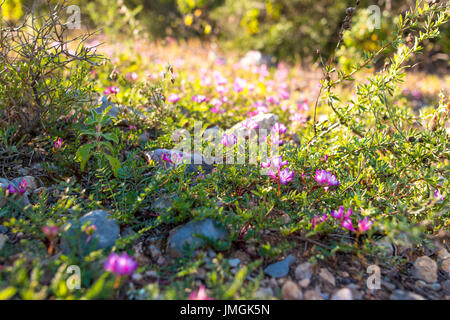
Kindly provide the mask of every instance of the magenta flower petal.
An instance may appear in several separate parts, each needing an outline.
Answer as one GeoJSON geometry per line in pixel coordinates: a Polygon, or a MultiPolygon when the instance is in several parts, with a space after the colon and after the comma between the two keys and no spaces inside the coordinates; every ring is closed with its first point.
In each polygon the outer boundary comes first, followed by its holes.
{"type": "Polygon", "coordinates": [[[353,224],[351,220],[349,219],[344,219],[342,222],[342,227],[348,230],[352,231],[356,231],[353,226],[353,224]]]}
{"type": "Polygon", "coordinates": [[[269,169],[268,174],[271,178],[277,181],[278,181],[278,178],[277,173],[276,173],[271,169],[269,169]]]}
{"type": "Polygon", "coordinates": [[[365,232],[369,230],[373,224],[373,222],[368,220],[368,217],[363,218],[365,219],[359,221],[358,224],[358,231],[361,233],[365,232]]]}
{"type": "Polygon", "coordinates": [[[208,297],[205,286],[203,284],[196,293],[194,290],[191,294],[190,294],[188,299],[191,300],[213,300],[213,298],[208,297]]]}
{"type": "Polygon", "coordinates": [[[271,166],[271,162],[270,158],[267,158],[267,161],[264,162],[263,160],[261,163],[261,167],[264,168],[269,168],[271,166]]]}
{"type": "Polygon", "coordinates": [[[167,101],[170,103],[175,103],[179,101],[180,99],[180,98],[176,93],[172,93],[167,97],[167,101]]]}
{"type": "Polygon", "coordinates": [[[281,184],[286,185],[288,181],[289,182],[292,181],[294,176],[294,172],[289,170],[286,168],[280,172],[279,175],[279,180],[281,184]]]}
{"type": "Polygon", "coordinates": [[[276,123],[271,129],[272,132],[276,133],[283,134],[287,132],[287,128],[284,124],[276,123]]]}
{"type": "Polygon", "coordinates": [[[18,192],[15,187],[10,184],[7,189],[9,193],[10,194],[14,194],[18,192]]]}
{"type": "Polygon", "coordinates": [[[104,266],[104,269],[113,273],[119,276],[130,275],[137,269],[137,264],[133,258],[129,257],[127,253],[123,253],[120,257],[117,253],[112,253],[107,259],[104,266]]]}
{"type": "Polygon", "coordinates": [[[172,163],[172,161],[168,153],[164,153],[162,157],[162,160],[165,162],[172,163]]]}
{"type": "Polygon", "coordinates": [[[342,219],[344,210],[344,207],[342,206],[340,206],[338,211],[333,210],[331,213],[331,216],[336,219],[342,219]]]}
{"type": "Polygon", "coordinates": [[[317,224],[317,222],[319,219],[318,215],[316,214],[312,220],[312,225],[313,229],[315,229],[317,224]]]}

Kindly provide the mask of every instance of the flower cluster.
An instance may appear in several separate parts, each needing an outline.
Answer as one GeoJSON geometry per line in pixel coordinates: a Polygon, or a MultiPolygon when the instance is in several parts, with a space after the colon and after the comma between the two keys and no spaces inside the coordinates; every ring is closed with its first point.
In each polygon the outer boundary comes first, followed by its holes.
{"type": "Polygon", "coordinates": [[[258,129],[259,127],[258,123],[255,121],[251,119],[246,119],[242,122],[242,126],[247,129],[251,130],[254,129],[258,129]]]}
{"type": "Polygon", "coordinates": [[[202,285],[197,292],[193,291],[189,296],[189,300],[214,300],[213,298],[209,297],[208,297],[205,286],[202,285]]]}
{"type": "Polygon", "coordinates": [[[132,257],[129,257],[126,252],[119,256],[118,254],[112,252],[107,259],[104,265],[104,269],[113,273],[119,276],[130,275],[134,273],[137,268],[137,264],[132,257]]]}
{"type": "Polygon", "coordinates": [[[435,198],[439,201],[444,200],[445,198],[437,188],[434,192],[434,198],[435,198]]]}
{"type": "Polygon", "coordinates": [[[322,217],[318,218],[320,217],[316,214],[313,219],[312,222],[312,227],[315,228],[319,222],[320,223],[325,222],[327,220],[328,216],[327,214],[323,214],[322,217]]]}
{"type": "Polygon", "coordinates": [[[132,73],[128,73],[127,72],[126,77],[129,81],[136,81],[138,78],[138,74],[135,72],[130,72],[132,73]]]}
{"type": "Polygon", "coordinates": [[[226,147],[235,145],[237,142],[237,138],[235,134],[231,134],[231,135],[224,134],[221,140],[222,145],[226,147]]]}
{"type": "Polygon", "coordinates": [[[179,101],[180,99],[179,95],[175,93],[172,93],[168,95],[167,100],[170,103],[175,103],[179,101]]]}
{"type": "Polygon", "coordinates": [[[287,127],[283,124],[277,123],[271,128],[271,132],[274,133],[283,134],[287,132],[287,127]]]}
{"type": "Polygon", "coordinates": [[[164,153],[162,156],[162,160],[165,162],[173,164],[177,164],[183,159],[183,155],[182,153],[174,152],[170,155],[168,153],[164,153]]]}
{"type": "Polygon", "coordinates": [[[42,229],[43,234],[51,241],[57,236],[59,232],[59,228],[56,226],[44,226],[42,229]]]}
{"type": "Polygon", "coordinates": [[[63,142],[63,141],[59,136],[58,139],[53,142],[53,147],[55,151],[60,150],[62,146],[63,142]]]}
{"type": "Polygon", "coordinates": [[[197,103],[201,103],[206,101],[206,96],[202,95],[196,95],[192,97],[192,100],[197,103]]]}
{"type": "Polygon", "coordinates": [[[331,174],[331,173],[324,170],[317,170],[316,172],[315,179],[319,185],[324,186],[324,189],[327,191],[330,187],[337,186],[339,185],[339,181],[337,180],[336,176],[331,174]]]}
{"type": "Polygon", "coordinates": [[[236,79],[233,85],[233,90],[238,93],[243,91],[245,88],[247,84],[247,81],[241,78],[236,78],[236,79]]]}
{"type": "Polygon", "coordinates": [[[274,145],[280,145],[280,146],[284,144],[284,142],[280,137],[280,135],[285,133],[287,132],[287,128],[284,124],[276,123],[271,129],[271,133],[270,140],[273,146],[274,145]]]}
{"type": "Polygon", "coordinates": [[[107,88],[104,92],[105,95],[118,94],[120,91],[119,87],[111,86],[107,88]]]}
{"type": "MultiPolygon", "coordinates": [[[[355,232],[359,233],[363,233],[369,230],[373,226],[373,222],[366,217],[363,219],[358,221],[357,229],[354,228],[351,218],[353,211],[350,207],[346,212],[343,206],[340,206],[338,210],[332,210],[330,216],[336,220],[344,229],[355,232]]],[[[327,221],[328,215],[324,214],[320,219],[317,214],[313,219],[312,224],[313,228],[315,228],[319,222],[320,223],[327,221]]]]}
{"type": "Polygon", "coordinates": [[[269,168],[268,175],[273,179],[279,183],[285,185],[292,180],[294,176],[294,172],[287,168],[281,169],[289,164],[287,160],[283,161],[282,156],[276,156],[271,158],[273,159],[267,158],[267,162],[262,162],[261,165],[262,168],[269,168]]]}
{"type": "Polygon", "coordinates": [[[25,194],[25,193],[27,189],[27,182],[26,180],[22,180],[19,184],[17,189],[15,186],[14,186],[10,184],[7,189],[10,195],[11,194],[16,194],[18,193],[22,195],[25,194]]]}

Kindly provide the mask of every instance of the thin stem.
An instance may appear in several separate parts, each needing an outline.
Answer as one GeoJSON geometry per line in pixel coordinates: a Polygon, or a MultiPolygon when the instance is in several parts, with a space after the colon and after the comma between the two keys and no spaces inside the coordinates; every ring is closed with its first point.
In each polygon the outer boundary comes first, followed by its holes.
{"type": "Polygon", "coordinates": [[[121,276],[119,275],[117,275],[116,278],[114,285],[114,290],[117,290],[120,284],[121,280],[121,276]]]}

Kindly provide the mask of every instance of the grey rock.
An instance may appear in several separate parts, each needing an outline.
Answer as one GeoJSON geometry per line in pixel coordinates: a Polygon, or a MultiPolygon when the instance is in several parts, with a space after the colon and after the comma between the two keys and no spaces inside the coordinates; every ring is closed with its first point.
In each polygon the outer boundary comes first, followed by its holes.
{"type": "Polygon", "coordinates": [[[292,281],[288,280],[283,284],[281,292],[282,294],[282,298],[286,300],[300,300],[303,298],[302,291],[301,291],[296,283],[292,281]]]}
{"type": "Polygon", "coordinates": [[[329,298],[329,294],[327,293],[320,293],[320,294],[324,300],[328,300],[329,298]]]}
{"type": "Polygon", "coordinates": [[[299,281],[298,283],[301,288],[307,288],[311,282],[311,280],[307,278],[304,279],[299,281]]]}
{"type": "Polygon", "coordinates": [[[119,106],[115,104],[110,101],[109,100],[107,96],[103,96],[100,100],[101,106],[94,109],[94,111],[98,113],[103,113],[110,105],[111,107],[107,114],[108,115],[116,119],[120,112],[120,110],[119,106]]]}
{"type": "Polygon", "coordinates": [[[180,151],[175,150],[161,149],[157,149],[144,153],[148,160],[152,160],[162,166],[166,168],[173,168],[174,164],[163,161],[162,156],[167,153],[171,158],[173,153],[177,153],[181,155],[181,159],[176,165],[177,167],[182,165],[185,163],[187,164],[186,168],[186,172],[191,173],[197,172],[200,166],[205,173],[211,173],[213,168],[214,158],[210,159],[205,158],[201,155],[184,153],[180,151]]]}
{"type": "Polygon", "coordinates": [[[203,140],[208,141],[213,141],[217,139],[220,140],[223,135],[224,131],[219,127],[218,126],[214,126],[214,127],[206,129],[203,133],[203,140]]]}
{"type": "Polygon", "coordinates": [[[88,213],[78,220],[79,222],[72,221],[66,224],[62,238],[61,248],[66,255],[78,247],[80,251],[83,255],[95,250],[109,248],[113,246],[119,237],[120,229],[116,221],[112,219],[110,215],[105,210],[96,210],[88,213]],[[88,237],[85,232],[81,232],[81,227],[88,222],[92,225],[95,225],[97,229],[93,234],[89,242],[88,237]]]}
{"type": "Polygon", "coordinates": [[[430,285],[430,288],[435,291],[439,291],[441,289],[441,285],[438,283],[434,283],[430,285]]]}
{"type": "Polygon", "coordinates": [[[325,268],[321,268],[320,271],[319,275],[323,280],[327,282],[333,286],[337,285],[336,284],[335,281],[335,277],[325,268]]]}
{"type": "Polygon", "coordinates": [[[444,260],[450,258],[450,254],[445,248],[441,248],[437,253],[437,254],[441,260],[444,260]]]}
{"type": "Polygon", "coordinates": [[[161,215],[163,215],[167,214],[168,210],[172,207],[173,201],[171,197],[167,195],[162,195],[155,200],[152,206],[153,210],[157,213],[161,215]]]}
{"type": "Polygon", "coordinates": [[[304,300],[324,300],[324,299],[320,293],[315,290],[307,290],[304,295],[304,300]]]}
{"type": "Polygon", "coordinates": [[[272,288],[268,287],[264,288],[259,288],[256,292],[255,294],[257,298],[264,299],[269,299],[273,298],[274,294],[272,288]]]}
{"type": "Polygon", "coordinates": [[[3,234],[0,234],[0,250],[2,249],[4,245],[7,241],[8,239],[7,235],[3,234]]]}
{"type": "Polygon", "coordinates": [[[140,136],[139,134],[139,138],[138,138],[140,142],[145,144],[146,143],[150,140],[149,134],[146,131],[144,134],[143,132],[140,136]]]}
{"type": "Polygon", "coordinates": [[[150,245],[150,247],[149,249],[151,257],[155,260],[158,260],[162,255],[161,250],[154,245],[150,245]]]}
{"type": "Polygon", "coordinates": [[[271,67],[276,67],[277,65],[277,60],[274,56],[264,54],[259,51],[255,50],[250,50],[252,51],[248,51],[244,57],[240,59],[240,64],[244,66],[259,65],[265,64],[266,66],[271,67]]]}
{"type": "Polygon", "coordinates": [[[19,174],[25,176],[29,174],[30,170],[27,168],[20,168],[18,171],[19,174]]]}
{"type": "Polygon", "coordinates": [[[436,283],[429,284],[422,280],[415,281],[416,287],[423,289],[425,288],[430,289],[434,291],[439,291],[441,289],[441,285],[440,284],[436,282],[436,283]]]}
{"type": "Polygon", "coordinates": [[[312,271],[312,267],[311,263],[307,262],[297,266],[297,267],[295,270],[295,276],[297,280],[310,279],[311,279],[313,273],[312,271]]]}
{"type": "Polygon", "coordinates": [[[27,184],[26,186],[26,190],[25,194],[28,195],[38,188],[38,183],[36,179],[32,176],[26,176],[22,177],[19,177],[12,180],[12,182],[17,188],[23,180],[25,180],[27,184]]]}
{"type": "MultiPolygon", "coordinates": [[[[15,186],[16,190],[18,188],[20,183],[24,180],[26,180],[27,184],[26,192],[23,194],[16,194],[20,199],[23,206],[26,206],[30,204],[29,197],[30,195],[37,187],[36,179],[34,177],[30,176],[27,176],[23,177],[17,178],[10,181],[4,178],[0,178],[0,189],[7,189],[9,185],[15,186]]],[[[0,202],[0,207],[4,205],[5,201],[5,200],[0,202]]]]}
{"type": "Polygon", "coordinates": [[[332,300],[353,300],[353,297],[351,289],[347,288],[343,288],[334,293],[331,299],[332,300]]]}
{"type": "Polygon", "coordinates": [[[424,297],[421,296],[412,292],[405,291],[401,290],[395,290],[391,296],[390,297],[391,300],[425,300],[424,297]]]}
{"type": "Polygon", "coordinates": [[[4,226],[0,225],[0,234],[3,234],[8,232],[8,228],[4,226]]]}
{"type": "MultiPolygon", "coordinates": [[[[142,113],[138,110],[132,107],[128,106],[118,105],[110,101],[109,100],[107,96],[103,96],[99,101],[100,107],[94,108],[93,110],[98,113],[103,113],[110,105],[111,107],[109,111],[108,111],[107,115],[113,118],[118,118],[119,114],[124,113],[139,119],[144,120],[148,118],[142,113]]],[[[108,121],[108,125],[110,122],[112,121],[108,121]]]]}
{"type": "Polygon", "coordinates": [[[347,288],[351,290],[353,300],[362,300],[363,298],[363,296],[360,290],[362,288],[359,285],[350,283],[347,287],[347,288]]]}
{"type": "Polygon", "coordinates": [[[258,124],[258,128],[253,131],[250,131],[250,135],[248,129],[244,125],[245,120],[234,125],[231,129],[227,130],[227,134],[231,134],[233,133],[239,138],[240,136],[244,137],[248,135],[252,137],[262,134],[266,136],[270,134],[270,130],[272,129],[273,125],[277,123],[279,119],[277,115],[269,113],[265,113],[263,114],[259,114],[249,119],[252,122],[258,124]]]}
{"type": "Polygon", "coordinates": [[[236,259],[229,259],[228,262],[231,267],[237,267],[240,263],[241,262],[240,259],[234,258],[236,259]]]}
{"type": "Polygon", "coordinates": [[[388,290],[393,291],[396,289],[396,286],[393,284],[387,281],[383,280],[382,282],[382,286],[383,286],[388,289],[388,290]]]}
{"type": "Polygon", "coordinates": [[[217,226],[215,221],[211,219],[206,219],[206,220],[190,222],[182,226],[171,231],[168,241],[168,251],[171,256],[181,256],[185,247],[188,246],[195,249],[205,244],[203,238],[207,238],[213,241],[222,240],[226,239],[228,232],[222,227],[217,226]]]}
{"type": "Polygon", "coordinates": [[[289,274],[289,268],[296,260],[294,256],[289,254],[286,258],[278,262],[268,265],[264,270],[265,273],[270,276],[274,278],[278,278],[285,277],[289,274]]]}
{"type": "Polygon", "coordinates": [[[425,281],[421,280],[417,280],[415,283],[415,285],[419,288],[425,288],[427,287],[427,283],[425,281]]]}
{"type": "Polygon", "coordinates": [[[2,178],[0,178],[0,189],[7,189],[8,187],[11,183],[9,180],[2,178]]]}
{"type": "Polygon", "coordinates": [[[444,272],[448,274],[450,277],[450,258],[447,258],[443,260],[440,264],[440,269],[444,272]]]}
{"type": "Polygon", "coordinates": [[[208,251],[208,255],[210,258],[214,258],[217,257],[217,253],[213,250],[210,248],[208,248],[207,253],[208,251]]]}
{"type": "Polygon", "coordinates": [[[415,276],[419,279],[429,283],[433,283],[437,281],[437,276],[438,266],[436,262],[427,256],[424,256],[417,258],[415,262],[414,263],[414,272],[413,270],[414,276],[415,276]]]}
{"type": "Polygon", "coordinates": [[[442,287],[446,295],[450,295],[450,280],[447,280],[442,283],[442,287]]]}

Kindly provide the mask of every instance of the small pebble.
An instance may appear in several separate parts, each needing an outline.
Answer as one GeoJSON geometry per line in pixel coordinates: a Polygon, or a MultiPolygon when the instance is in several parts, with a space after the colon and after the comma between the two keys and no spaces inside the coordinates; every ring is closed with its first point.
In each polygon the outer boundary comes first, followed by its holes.
{"type": "Polygon", "coordinates": [[[310,279],[312,276],[312,267],[311,263],[307,262],[297,266],[297,267],[295,270],[295,276],[297,280],[310,279]]]}
{"type": "Polygon", "coordinates": [[[282,295],[283,299],[288,300],[301,300],[302,298],[302,293],[295,282],[289,280],[287,281],[286,281],[282,287],[282,295]]]}
{"type": "Polygon", "coordinates": [[[240,259],[234,258],[236,259],[229,259],[228,262],[231,267],[237,267],[240,263],[240,259]]]}
{"type": "Polygon", "coordinates": [[[339,290],[332,296],[331,300],[353,300],[353,298],[352,291],[348,288],[344,288],[339,290]]]}
{"type": "Polygon", "coordinates": [[[307,290],[304,295],[304,300],[324,300],[324,299],[317,291],[313,290],[307,290]]]}
{"type": "Polygon", "coordinates": [[[302,280],[301,280],[298,282],[299,286],[303,288],[307,288],[309,285],[311,281],[310,279],[306,278],[302,280]]]}
{"type": "Polygon", "coordinates": [[[323,280],[327,282],[333,286],[335,286],[336,285],[334,276],[325,268],[321,268],[320,271],[319,275],[323,280]]]}
{"type": "Polygon", "coordinates": [[[415,262],[414,263],[414,275],[421,280],[422,280],[429,283],[433,283],[437,281],[437,275],[438,267],[436,262],[427,256],[424,256],[417,258],[415,262]]]}

